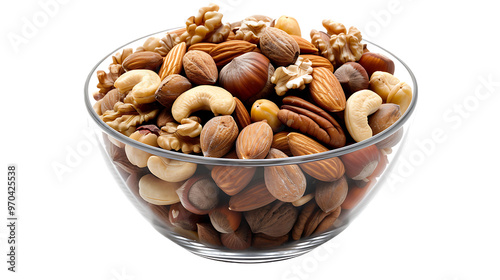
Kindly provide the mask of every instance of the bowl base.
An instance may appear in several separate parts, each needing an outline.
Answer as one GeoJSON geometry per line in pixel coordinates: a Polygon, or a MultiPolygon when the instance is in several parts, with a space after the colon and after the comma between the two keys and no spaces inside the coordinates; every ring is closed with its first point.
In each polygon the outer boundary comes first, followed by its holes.
{"type": "Polygon", "coordinates": [[[251,263],[263,263],[281,261],[297,257],[309,252],[319,246],[327,242],[347,228],[348,224],[343,225],[326,233],[295,241],[286,243],[278,248],[266,249],[249,249],[240,251],[217,247],[210,247],[199,242],[179,235],[174,233],[170,230],[161,225],[154,223],[153,226],[157,231],[185,249],[194,254],[209,259],[224,262],[253,264],[251,263]]]}

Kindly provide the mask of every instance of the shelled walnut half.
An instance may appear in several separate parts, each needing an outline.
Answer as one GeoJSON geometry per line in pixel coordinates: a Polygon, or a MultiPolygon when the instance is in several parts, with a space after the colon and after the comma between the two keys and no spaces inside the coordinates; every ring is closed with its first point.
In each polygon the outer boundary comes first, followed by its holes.
{"type": "Polygon", "coordinates": [[[166,123],[161,129],[160,135],[158,138],[158,143],[161,148],[168,150],[174,150],[178,151],[180,150],[184,153],[200,153],[201,151],[200,140],[199,136],[202,130],[202,126],[200,123],[201,119],[195,116],[190,116],[192,117],[182,119],[180,125],[174,121],[166,123]]]}

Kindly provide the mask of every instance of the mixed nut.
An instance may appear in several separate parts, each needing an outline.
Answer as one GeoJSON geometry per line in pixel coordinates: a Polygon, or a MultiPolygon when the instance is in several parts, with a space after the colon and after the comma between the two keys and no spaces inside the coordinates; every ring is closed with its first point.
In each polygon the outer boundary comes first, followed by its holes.
{"type": "MultiPolygon", "coordinates": [[[[144,144],[207,157],[239,159],[269,159],[308,155],[324,152],[368,139],[393,125],[407,110],[412,98],[412,91],[409,85],[394,76],[394,62],[381,54],[370,52],[362,41],[361,33],[354,26],[347,30],[343,24],[328,20],[322,22],[326,31],[311,30],[311,40],[303,39],[298,21],[285,15],[275,20],[265,16],[252,16],[235,23],[223,23],[218,5],[210,4],[186,21],[186,28],[169,32],[162,38],[151,37],[135,50],[127,48],[114,55],[108,72],[97,71],[98,82],[94,108],[103,121],[118,132],[144,144]]],[[[109,152],[117,167],[130,175],[127,180],[133,193],[155,214],[157,220],[173,231],[204,244],[238,250],[253,248],[267,249],[334,229],[341,212],[354,208],[374,184],[387,165],[387,153],[401,138],[401,130],[381,142],[342,156],[304,163],[276,166],[254,167],[211,165],[204,166],[157,156],[118,141],[109,136],[109,152]]]]}

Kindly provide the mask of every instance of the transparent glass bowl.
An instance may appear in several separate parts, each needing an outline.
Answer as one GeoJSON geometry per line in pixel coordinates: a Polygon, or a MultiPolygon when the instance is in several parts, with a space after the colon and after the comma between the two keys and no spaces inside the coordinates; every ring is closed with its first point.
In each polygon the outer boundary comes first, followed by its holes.
{"type": "MultiPolygon", "coordinates": [[[[418,97],[418,93],[416,79],[406,64],[387,50],[365,40],[370,51],[383,54],[395,62],[395,76],[411,85],[413,92],[413,99],[408,109],[402,117],[389,128],[367,140],[326,152],[304,156],[274,159],[248,160],[220,158],[207,158],[202,156],[166,150],[140,143],[114,130],[101,120],[93,108],[95,101],[92,94],[97,90],[96,86],[98,82],[96,72],[100,70],[107,70],[112,60],[112,55],[125,48],[135,48],[142,45],[146,39],[153,36],[162,38],[168,30],[148,35],[121,46],[99,61],[91,71],[85,83],[85,103],[103,151],[104,158],[120,187],[140,213],[146,218],[157,231],[175,243],[200,256],[221,261],[251,263],[276,261],[292,258],[308,252],[331,239],[344,230],[357,215],[361,212],[382,186],[405,141],[418,97]],[[135,166],[128,161],[124,146],[129,146],[159,157],[197,164],[196,175],[211,176],[211,170],[216,166],[255,168],[255,174],[245,189],[263,183],[264,170],[272,166],[297,165],[301,166],[350,154],[362,149],[377,147],[380,157],[379,162],[373,174],[363,180],[355,180],[347,179],[348,192],[337,219],[331,218],[328,223],[324,220],[322,233],[314,232],[315,224],[320,224],[313,216],[320,220],[326,216],[317,205],[312,208],[306,205],[293,206],[296,216],[292,229],[285,235],[272,238],[267,235],[252,233],[246,221],[246,213],[242,214],[238,230],[242,240],[251,245],[247,248],[240,250],[200,242],[198,232],[192,228],[197,223],[210,227],[211,223],[209,215],[179,215],[179,204],[172,206],[162,206],[149,203],[140,196],[139,181],[144,176],[152,176],[147,167],[141,168],[135,166]],[[293,236],[300,236],[299,240],[294,240],[293,236]],[[304,228],[301,235],[300,227],[304,228]]],[[[307,178],[307,187],[306,194],[315,192],[316,185],[320,182],[304,172],[307,178]]],[[[227,205],[231,197],[220,191],[220,204],[227,205]]],[[[274,201],[274,210],[281,208],[274,201]]],[[[261,217],[270,217],[271,210],[267,216],[261,213],[261,217]]],[[[230,239],[235,236],[226,236],[226,241],[230,239]]],[[[215,236],[223,236],[216,231],[215,236]]],[[[237,242],[236,247],[242,245],[237,242]]]]}

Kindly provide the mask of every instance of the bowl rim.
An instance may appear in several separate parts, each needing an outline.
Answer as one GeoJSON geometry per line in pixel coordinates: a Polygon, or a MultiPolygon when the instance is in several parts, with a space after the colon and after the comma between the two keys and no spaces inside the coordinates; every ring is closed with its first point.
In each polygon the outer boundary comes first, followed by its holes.
{"type": "Polygon", "coordinates": [[[403,65],[412,79],[412,100],[407,110],[400,119],[384,131],[363,141],[339,148],[320,153],[308,155],[284,158],[268,159],[241,159],[219,158],[204,157],[200,155],[192,154],[186,154],[181,152],[166,150],[159,147],[155,147],[141,143],[126,136],[115,130],[102,121],[95,111],[91,103],[93,99],[89,91],[90,82],[101,63],[125,47],[139,41],[149,37],[181,28],[177,27],[164,30],[146,35],[124,44],[112,51],[99,61],[91,70],[86,79],[84,86],[84,98],[86,108],[90,116],[102,131],[123,143],[142,150],[154,155],[175,160],[207,165],[243,166],[247,167],[270,166],[295,164],[299,164],[314,161],[322,160],[347,154],[377,143],[383,140],[399,130],[411,117],[415,110],[418,98],[418,87],[416,77],[406,63],[391,52],[380,46],[368,40],[364,39],[361,41],[378,48],[390,55],[403,65]]]}

